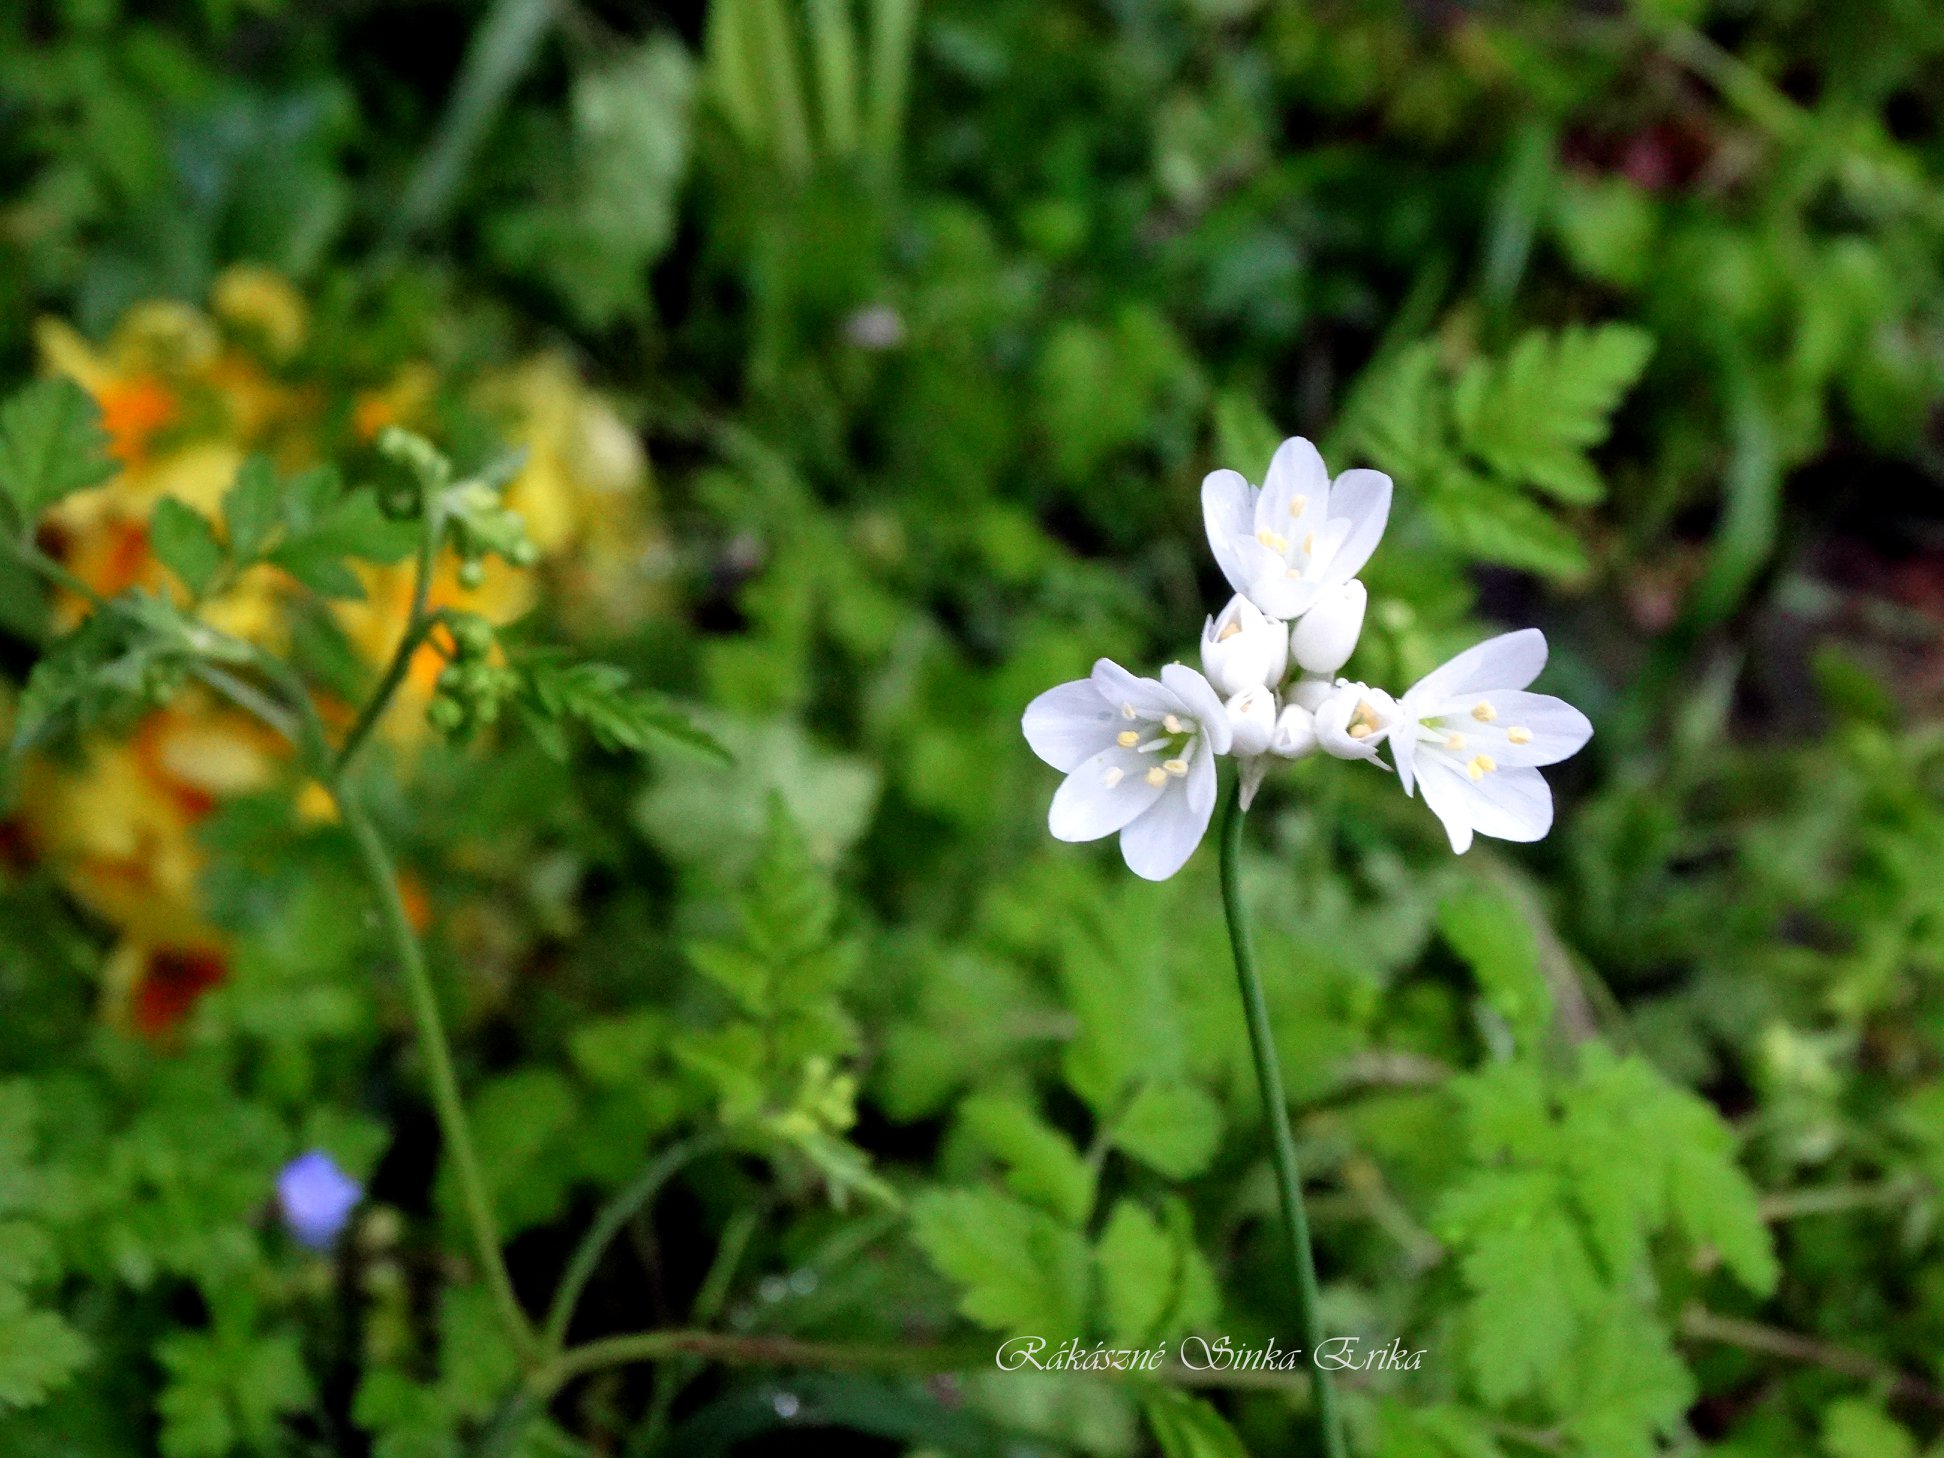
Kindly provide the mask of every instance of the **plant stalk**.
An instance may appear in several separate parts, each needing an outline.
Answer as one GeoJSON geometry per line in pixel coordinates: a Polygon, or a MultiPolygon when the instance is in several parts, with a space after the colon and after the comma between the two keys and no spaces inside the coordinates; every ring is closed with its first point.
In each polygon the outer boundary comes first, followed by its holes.
{"type": "Polygon", "coordinates": [[[357,798],[339,783],[334,790],[341,819],[354,839],[379,902],[386,929],[404,981],[428,1072],[428,1079],[442,1138],[453,1163],[475,1252],[507,1335],[524,1362],[531,1359],[535,1349],[534,1331],[514,1292],[503,1255],[496,1223],[459,1090],[443,1020],[422,951],[398,888],[395,866],[374,824],[357,798]]]}
{"type": "Polygon", "coordinates": [[[1239,885],[1243,815],[1239,781],[1231,786],[1220,831],[1220,876],[1226,920],[1262,1098],[1269,1127],[1288,1258],[1294,1279],[1300,1337],[1310,1359],[1317,1429],[1324,1458],[1348,1458],[1334,1388],[1326,1372],[1314,1362],[1324,1337],[1320,1316],[1320,1295],[1288,1108],[1262,985],[1257,971],[1249,925],[1239,885]]]}

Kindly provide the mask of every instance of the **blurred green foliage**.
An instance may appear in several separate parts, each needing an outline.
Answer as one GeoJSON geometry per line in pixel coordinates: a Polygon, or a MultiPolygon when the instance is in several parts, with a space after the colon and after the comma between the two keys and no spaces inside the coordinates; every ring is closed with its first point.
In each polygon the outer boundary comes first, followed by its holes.
{"type": "MultiPolygon", "coordinates": [[[[1219,585],[1201,546],[1196,484],[1216,464],[1258,475],[1284,433],[1398,480],[1356,674],[1401,687],[1495,619],[1543,623],[1557,685],[1596,722],[1547,845],[1450,858],[1435,821],[1385,783],[1307,762],[1263,793],[1246,882],[1314,1205],[1330,1329],[1427,1351],[1418,1371],[1345,1374],[1356,1451],[1374,1458],[1937,1453],[1944,1382],[1944,735],[1944,461],[1944,19],[1918,0],[1474,6],[1383,0],[733,0],[660,11],[587,0],[302,6],[270,0],[36,0],[0,14],[0,480],[16,530],[100,469],[78,391],[27,381],[43,315],[99,336],[141,299],[201,300],[225,264],[268,264],[313,301],[317,354],[377,373],[422,357],[456,373],[559,345],[640,420],[672,538],[665,609],[580,635],[639,680],[694,701],[734,763],[616,754],[684,731],[608,681],[535,684],[550,732],[385,757],[375,808],[432,902],[430,945],[518,1290],[537,1311],[599,1203],[683,1134],[718,1134],[600,1265],[576,1337],[661,1327],[974,1355],[949,1377],[688,1357],[598,1373],[524,1415],[428,1112],[408,1021],[341,829],[295,812],[289,787],[227,800],[205,824],[206,894],[232,949],[228,975],[159,1046],[100,1017],[107,934],[18,836],[0,836],[0,1447],[23,1456],[546,1453],[854,1452],[1219,1457],[1297,1453],[1302,1383],[1175,1385],[991,1369],[1003,1334],[1135,1345],[1197,1333],[1287,1342],[1265,1150],[1208,853],[1159,887],[1043,833],[1051,778],[1019,739],[1020,708],[1103,655],[1146,669],[1185,652],[1219,585]],[[329,1257],[300,1250],[270,1214],[277,1169],[316,1146],[371,1189],[357,1225],[329,1257]]],[[[0,588],[13,733],[142,705],[189,652],[162,598],[144,632],[48,659],[38,589],[7,567],[0,588]]],[[[238,480],[223,539],[280,531],[288,570],[323,593],[398,546],[356,488],[238,480]]],[[[181,583],[219,572],[211,523],[165,506],[150,533],[181,583]]],[[[441,399],[446,444],[479,455],[480,422],[441,399]]]]}

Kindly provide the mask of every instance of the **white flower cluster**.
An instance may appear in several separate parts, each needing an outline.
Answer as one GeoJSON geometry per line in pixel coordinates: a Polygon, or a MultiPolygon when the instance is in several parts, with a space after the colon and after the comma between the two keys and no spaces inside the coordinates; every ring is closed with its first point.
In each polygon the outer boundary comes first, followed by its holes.
{"type": "Polygon", "coordinates": [[[1117,832],[1128,867],[1147,879],[1166,879],[1185,863],[1205,833],[1216,799],[1216,756],[1234,755],[1245,809],[1271,764],[1317,753],[1385,766],[1377,751],[1385,744],[1407,795],[1419,789],[1461,854],[1477,833],[1513,841],[1537,841],[1552,825],[1552,795],[1538,768],[1573,755],[1592,734],[1585,716],[1558,698],[1525,691],[1546,663],[1546,638],[1536,628],[1505,634],[1466,651],[1422,679],[1401,697],[1337,676],[1356,648],[1368,597],[1357,575],[1377,547],[1387,521],[1393,482],[1381,472],[1351,469],[1332,480],[1312,443],[1292,437],[1277,450],[1260,489],[1232,470],[1217,470],[1203,480],[1203,512],[1210,548],[1236,596],[1203,627],[1201,671],[1170,663],[1157,680],[1140,678],[1102,658],[1089,678],[1051,688],[1028,705],[1022,727],[1035,754],[1068,776],[1051,803],[1049,829],[1063,841],[1089,841],[1117,832]]]}

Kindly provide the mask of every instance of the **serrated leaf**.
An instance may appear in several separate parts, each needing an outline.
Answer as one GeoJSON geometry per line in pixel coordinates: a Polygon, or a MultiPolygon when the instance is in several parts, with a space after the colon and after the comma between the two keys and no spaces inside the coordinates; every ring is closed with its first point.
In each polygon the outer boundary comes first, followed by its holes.
{"type": "Polygon", "coordinates": [[[0,409],[0,492],[13,502],[20,528],[29,528],[48,505],[71,493],[99,483],[115,473],[115,464],[107,455],[108,442],[95,401],[78,385],[68,378],[50,378],[35,382],[15,394],[0,409]]]}
{"type": "Polygon", "coordinates": [[[240,564],[255,560],[266,546],[281,520],[282,494],[273,465],[266,456],[252,455],[244,461],[222,502],[227,544],[232,555],[240,564]]]}
{"type": "Polygon", "coordinates": [[[1094,1178],[1091,1167],[1065,1136],[1042,1121],[1029,1106],[1013,1098],[989,1095],[967,1099],[960,1109],[961,1121],[978,1142],[1009,1166],[1005,1180],[1014,1193],[1076,1226],[1084,1223],[1093,1204],[1094,1178]]]}
{"type": "Polygon", "coordinates": [[[927,1192],[912,1203],[912,1236],[934,1266],[960,1286],[960,1309],[970,1318],[998,1331],[1041,1336],[1054,1343],[1082,1333],[1090,1289],[1090,1252],[1082,1236],[1049,1214],[993,1190],[927,1192]]]}
{"type": "Polygon", "coordinates": [[[1440,531],[1452,545],[1476,559],[1563,580],[1581,577],[1591,565],[1579,538],[1535,502],[1510,490],[1475,482],[1436,497],[1427,506],[1440,531]]]}
{"type": "Polygon", "coordinates": [[[86,1340],[60,1316],[48,1311],[31,1309],[22,1295],[12,1287],[0,1287],[0,1412],[34,1406],[71,1381],[91,1358],[91,1350],[86,1340]]]}
{"type": "Polygon", "coordinates": [[[520,702],[527,724],[554,726],[543,732],[543,747],[565,751],[559,727],[568,722],[581,723],[603,749],[643,753],[654,747],[673,748],[725,765],[731,762],[727,750],[684,711],[660,695],[634,686],[625,670],[603,663],[564,663],[537,658],[520,665],[523,676],[520,702]]]}
{"type": "Polygon", "coordinates": [[[1173,1179],[1187,1179],[1204,1170],[1219,1144],[1223,1127],[1222,1110],[1212,1097],[1193,1085],[1150,1082],[1142,1086],[1114,1127],[1114,1145],[1173,1179]]]}
{"type": "Polygon", "coordinates": [[[1459,442],[1509,484],[1535,487],[1571,504],[1594,504],[1605,493],[1584,452],[1606,438],[1611,413],[1642,371],[1651,352],[1651,337],[1629,325],[1609,324],[1590,329],[1573,325],[1554,334],[1536,331],[1523,335],[1500,361],[1473,361],[1452,390],[1452,414],[1459,442]]]}
{"type": "Polygon", "coordinates": [[[1205,1399],[1173,1388],[1157,1387],[1142,1393],[1142,1412],[1164,1458],[1250,1458],[1237,1433],[1205,1399]]]}
{"type": "Polygon", "coordinates": [[[69,729],[82,728],[112,714],[147,707],[172,686],[191,659],[186,621],[165,601],[139,593],[129,593],[90,615],[78,627],[54,643],[37,660],[15,706],[13,748],[18,753],[69,729]]]}
{"type": "Polygon", "coordinates": [[[152,512],[149,528],[150,545],[161,562],[197,597],[204,592],[222,565],[224,551],[208,521],[198,512],[172,497],[163,497],[152,512]]]}
{"type": "Polygon", "coordinates": [[[1195,1242],[1185,1205],[1171,1204],[1167,1224],[1158,1221],[1146,1207],[1130,1199],[1119,1200],[1096,1245],[1095,1257],[1107,1323],[1113,1340],[1129,1344],[1143,1344],[1200,1326],[1213,1317],[1215,1306],[1213,1278],[1195,1242]]]}

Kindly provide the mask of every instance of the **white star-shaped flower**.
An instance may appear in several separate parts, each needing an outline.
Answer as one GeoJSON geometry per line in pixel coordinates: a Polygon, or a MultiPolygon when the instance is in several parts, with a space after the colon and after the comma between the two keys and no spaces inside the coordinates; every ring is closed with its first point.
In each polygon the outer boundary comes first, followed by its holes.
{"type": "Polygon", "coordinates": [[[1549,831],[1553,816],[1552,794],[1538,767],[1569,758],[1589,740],[1593,730],[1585,715],[1557,697],[1525,691],[1546,664],[1548,646],[1541,630],[1527,629],[1498,636],[1462,653],[1423,678],[1403,696],[1389,738],[1400,782],[1408,794],[1421,786],[1425,801],[1444,824],[1454,852],[1464,853],[1477,833],[1520,843],[1538,840],[1549,831]]]}
{"type": "Polygon", "coordinates": [[[1089,679],[1063,683],[1034,698],[1021,724],[1031,749],[1044,761],[1068,775],[1050,805],[1049,828],[1056,838],[1071,842],[1091,841],[1119,831],[1123,859],[1136,874],[1156,882],[1172,876],[1189,858],[1207,830],[1217,795],[1215,756],[1229,751],[1232,734],[1227,710],[1203,674],[1178,663],[1164,667],[1159,681],[1138,677],[1102,658],[1089,679]]]}
{"type": "Polygon", "coordinates": [[[1332,482],[1320,454],[1307,439],[1290,438],[1277,449],[1260,490],[1234,470],[1216,470],[1204,479],[1202,494],[1205,526],[1211,549],[1229,584],[1271,619],[1296,620],[1316,604],[1325,589],[1347,585],[1368,560],[1383,535],[1391,500],[1392,481],[1381,472],[1365,469],[1346,470],[1332,482]]]}

